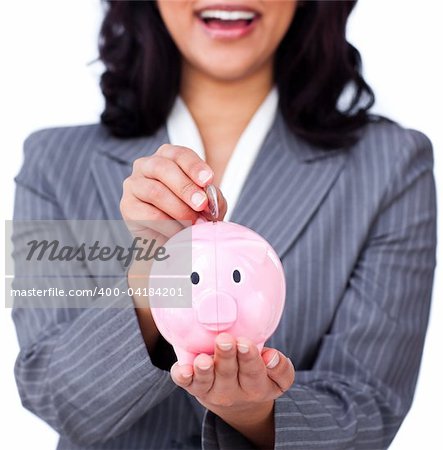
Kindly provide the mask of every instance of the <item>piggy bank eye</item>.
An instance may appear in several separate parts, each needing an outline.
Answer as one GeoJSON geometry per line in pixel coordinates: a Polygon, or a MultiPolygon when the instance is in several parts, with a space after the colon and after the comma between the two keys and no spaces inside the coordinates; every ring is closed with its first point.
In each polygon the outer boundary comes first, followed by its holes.
{"type": "Polygon", "coordinates": [[[241,275],[239,271],[239,269],[238,271],[237,269],[233,271],[233,279],[235,283],[239,283],[241,280],[241,275]]]}
{"type": "Polygon", "coordinates": [[[192,284],[196,285],[197,284],[199,283],[200,279],[199,274],[196,272],[192,272],[191,277],[190,276],[192,284]]]}

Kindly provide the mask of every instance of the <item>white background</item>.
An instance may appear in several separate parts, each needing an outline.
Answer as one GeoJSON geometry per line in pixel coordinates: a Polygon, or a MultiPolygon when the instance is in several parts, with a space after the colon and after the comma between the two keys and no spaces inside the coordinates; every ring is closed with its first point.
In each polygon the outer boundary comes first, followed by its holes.
{"type": "MultiPolygon", "coordinates": [[[[103,105],[98,85],[98,79],[101,69],[100,64],[86,65],[97,56],[96,43],[101,14],[100,0],[20,0],[0,3],[0,90],[1,193],[2,219],[12,218],[13,192],[13,177],[19,169],[22,159],[22,142],[27,135],[38,128],[96,122],[103,105]]],[[[378,96],[375,112],[381,112],[405,125],[425,132],[433,141],[435,156],[435,172],[438,186],[443,184],[443,116],[441,109],[443,104],[442,29],[441,1],[437,0],[360,0],[349,23],[349,37],[362,53],[366,77],[378,96]]],[[[442,378],[443,307],[440,299],[443,293],[442,270],[438,266],[435,280],[433,308],[418,386],[413,406],[391,448],[396,450],[422,449],[431,450],[443,448],[441,407],[443,403],[442,378]]],[[[13,377],[13,367],[18,348],[9,310],[0,307],[0,346],[2,429],[0,437],[0,448],[10,450],[35,449],[55,449],[57,436],[47,425],[21,407],[13,377]]],[[[438,262],[442,257],[441,247],[438,253],[438,262]]]]}

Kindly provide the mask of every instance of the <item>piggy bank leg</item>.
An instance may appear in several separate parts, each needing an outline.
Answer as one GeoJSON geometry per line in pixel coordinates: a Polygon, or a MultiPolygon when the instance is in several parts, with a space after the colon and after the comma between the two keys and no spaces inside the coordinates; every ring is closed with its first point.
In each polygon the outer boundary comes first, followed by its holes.
{"type": "Polygon", "coordinates": [[[192,353],[178,347],[174,347],[174,350],[176,354],[178,361],[179,365],[183,365],[188,364],[193,365],[194,360],[197,355],[196,353],[192,353]]]}
{"type": "Polygon", "coordinates": [[[264,342],[260,342],[262,343],[257,343],[256,345],[259,352],[261,354],[262,351],[264,346],[264,342]]]}

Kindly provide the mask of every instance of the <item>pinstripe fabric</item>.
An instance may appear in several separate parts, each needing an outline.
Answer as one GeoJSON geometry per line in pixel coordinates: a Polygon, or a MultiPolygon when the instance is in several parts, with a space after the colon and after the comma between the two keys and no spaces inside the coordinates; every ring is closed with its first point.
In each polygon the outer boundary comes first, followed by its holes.
{"type": "MultiPolygon", "coordinates": [[[[287,280],[287,300],[281,324],[267,344],[279,348],[294,361],[297,369],[296,384],[275,403],[276,448],[325,449],[382,449],[388,446],[411,405],[426,330],[435,264],[436,207],[431,144],[423,134],[381,121],[367,126],[359,143],[350,149],[330,152],[312,147],[290,134],[279,114],[255,162],[232,215],[232,220],[246,225],[263,235],[275,248],[283,262],[287,280]]],[[[14,370],[23,404],[61,433],[59,449],[165,449],[180,448],[229,449],[252,448],[247,440],[173,384],[167,372],[154,367],[145,348],[133,308],[116,309],[111,306],[107,309],[74,310],[14,309],[13,314],[21,350],[14,370]]],[[[119,204],[123,179],[129,175],[133,159],[150,154],[168,139],[164,127],[154,137],[124,140],[112,138],[98,125],[43,130],[32,134],[25,142],[25,162],[17,177],[15,219],[120,219],[119,204]]],[[[131,306],[131,299],[123,296],[114,303],[131,306]]]]}

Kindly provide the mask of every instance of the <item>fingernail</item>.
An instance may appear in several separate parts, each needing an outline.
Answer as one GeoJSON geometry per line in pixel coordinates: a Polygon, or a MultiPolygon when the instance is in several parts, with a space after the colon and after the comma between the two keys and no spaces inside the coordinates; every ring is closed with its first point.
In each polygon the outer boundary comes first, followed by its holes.
{"type": "Polygon", "coordinates": [[[185,378],[189,378],[194,374],[191,372],[185,372],[183,373],[182,371],[182,376],[185,378]]]}
{"type": "Polygon", "coordinates": [[[227,351],[231,350],[233,346],[232,347],[232,343],[217,343],[218,347],[222,350],[227,351]]]}
{"type": "Polygon", "coordinates": [[[268,363],[266,366],[266,367],[271,369],[275,367],[276,367],[279,362],[279,355],[276,351],[272,358],[268,363]]]}
{"type": "Polygon", "coordinates": [[[199,207],[203,204],[206,199],[206,197],[203,193],[199,192],[195,192],[192,196],[191,199],[192,203],[197,207],[199,207]]]}
{"type": "Polygon", "coordinates": [[[198,368],[201,370],[205,371],[210,369],[211,365],[201,366],[199,364],[198,368]]]}
{"type": "Polygon", "coordinates": [[[249,346],[247,344],[237,343],[237,348],[239,352],[244,354],[249,352],[249,346]]]}
{"type": "Polygon", "coordinates": [[[198,177],[198,178],[201,183],[205,183],[209,181],[212,176],[212,172],[211,172],[207,170],[203,170],[199,172],[198,177]]]}

